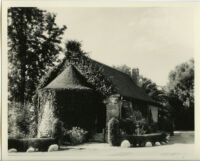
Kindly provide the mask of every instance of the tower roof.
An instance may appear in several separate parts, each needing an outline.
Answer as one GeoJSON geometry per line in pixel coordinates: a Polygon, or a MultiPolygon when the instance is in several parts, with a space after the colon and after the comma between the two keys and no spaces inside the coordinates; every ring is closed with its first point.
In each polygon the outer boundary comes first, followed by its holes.
{"type": "Polygon", "coordinates": [[[91,90],[91,88],[87,87],[87,83],[85,79],[81,74],[73,65],[69,65],[56,77],[45,87],[43,88],[48,89],[67,89],[71,90],[75,89],[80,90],[91,90]]]}

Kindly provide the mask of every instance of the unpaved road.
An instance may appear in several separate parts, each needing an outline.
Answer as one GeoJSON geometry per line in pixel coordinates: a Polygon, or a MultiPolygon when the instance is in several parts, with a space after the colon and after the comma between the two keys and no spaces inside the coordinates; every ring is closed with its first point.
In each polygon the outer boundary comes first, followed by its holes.
{"type": "Polygon", "coordinates": [[[119,147],[112,147],[105,143],[91,143],[83,144],[83,145],[63,147],[63,150],[55,152],[49,152],[51,153],[45,152],[24,153],[18,152],[20,153],[11,153],[10,155],[13,157],[21,156],[22,157],[31,156],[33,160],[35,156],[36,157],[47,157],[52,160],[62,158],[70,159],[74,159],[74,158],[83,160],[86,159],[115,159],[119,160],[132,159],[160,159],[164,160],[173,159],[200,159],[199,155],[195,153],[196,151],[194,141],[194,132],[189,131],[187,132],[175,132],[175,135],[171,137],[169,143],[165,145],[156,146],[152,147],[123,148],[119,147]]]}

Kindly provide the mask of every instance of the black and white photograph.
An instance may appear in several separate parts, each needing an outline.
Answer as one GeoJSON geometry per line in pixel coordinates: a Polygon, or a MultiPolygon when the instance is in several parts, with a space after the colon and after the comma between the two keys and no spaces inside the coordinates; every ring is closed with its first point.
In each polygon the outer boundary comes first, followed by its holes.
{"type": "Polygon", "coordinates": [[[46,158],[59,160],[60,158],[71,159],[114,159],[131,160],[140,159],[144,160],[155,159],[175,159],[179,160],[190,159],[200,159],[196,152],[196,123],[195,118],[196,114],[195,83],[196,58],[195,50],[195,10],[193,5],[184,5],[180,3],[157,6],[152,1],[151,5],[111,5],[114,1],[108,5],[75,5],[71,6],[65,3],[57,5],[55,0],[54,4],[46,2],[41,5],[13,5],[9,4],[4,10],[6,13],[4,31],[7,46],[2,51],[6,66],[2,65],[4,77],[2,87],[7,92],[2,92],[3,110],[1,114],[5,115],[3,130],[5,135],[2,143],[5,143],[4,150],[10,159],[23,158],[32,160],[46,158]]]}

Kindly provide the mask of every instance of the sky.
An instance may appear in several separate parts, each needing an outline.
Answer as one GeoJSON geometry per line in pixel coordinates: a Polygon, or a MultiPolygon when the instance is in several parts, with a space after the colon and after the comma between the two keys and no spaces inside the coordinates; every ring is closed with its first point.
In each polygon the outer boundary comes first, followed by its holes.
{"type": "Polygon", "coordinates": [[[66,25],[67,29],[63,38],[63,44],[68,40],[76,40],[81,41],[83,50],[89,53],[89,56],[94,59],[110,66],[117,66],[125,64],[133,68],[139,68],[140,74],[150,79],[158,85],[162,86],[167,84],[169,72],[174,69],[176,65],[187,61],[193,57],[194,51],[193,47],[194,41],[194,34],[193,30],[194,24],[193,12],[192,8],[186,7],[134,7],[126,8],[120,7],[88,8],[84,7],[80,8],[74,7],[67,7],[63,8],[40,8],[54,13],[57,15],[56,22],[59,26],[66,25]]]}

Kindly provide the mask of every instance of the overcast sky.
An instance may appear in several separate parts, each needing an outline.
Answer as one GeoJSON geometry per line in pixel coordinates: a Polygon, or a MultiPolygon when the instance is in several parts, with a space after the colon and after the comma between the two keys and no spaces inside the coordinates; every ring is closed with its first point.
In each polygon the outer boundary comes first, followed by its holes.
{"type": "Polygon", "coordinates": [[[58,25],[66,25],[67,29],[64,36],[64,40],[77,40],[82,42],[84,51],[89,52],[90,57],[98,61],[111,66],[114,65],[120,65],[125,64],[133,68],[139,68],[140,74],[151,79],[151,80],[159,85],[165,85],[168,80],[168,73],[177,65],[188,60],[193,57],[193,12],[191,8],[176,8],[172,7],[168,8],[154,8],[146,7],[118,8],[69,8],[41,8],[57,14],[56,21],[58,25]]]}

